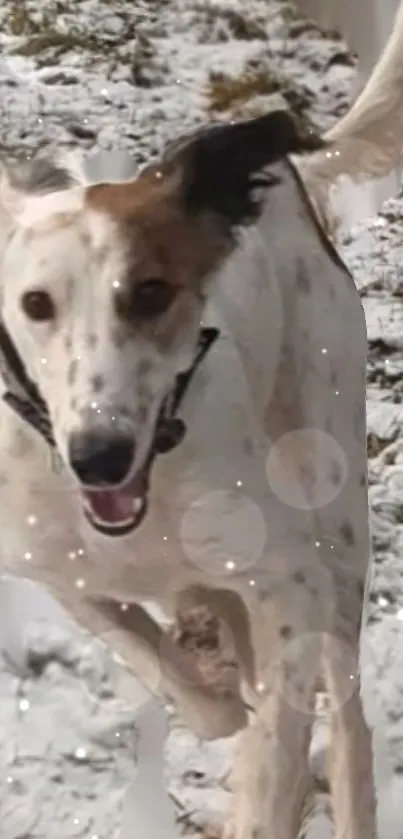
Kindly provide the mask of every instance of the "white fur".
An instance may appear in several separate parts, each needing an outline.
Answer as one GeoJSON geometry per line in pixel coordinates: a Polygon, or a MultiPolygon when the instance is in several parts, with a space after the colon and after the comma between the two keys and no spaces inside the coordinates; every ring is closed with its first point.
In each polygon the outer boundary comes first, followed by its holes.
{"type": "MultiPolygon", "coordinates": [[[[364,417],[366,337],[364,317],[352,280],[332,259],[311,220],[287,165],[279,164],[280,185],[271,188],[261,220],[223,270],[212,289],[203,322],[220,326],[221,337],[193,381],[182,410],[189,432],[179,449],[157,460],[152,475],[151,506],[142,528],[118,542],[98,536],[83,519],[76,483],[69,471],[52,471],[47,445],[4,405],[0,404],[1,478],[0,530],[5,571],[42,582],[81,624],[101,636],[126,659],[150,690],[174,697],[185,719],[203,737],[228,735],[245,723],[244,706],[237,694],[220,694],[203,684],[186,656],[139,606],[145,601],[156,601],[170,617],[183,597],[215,607],[234,633],[255,715],[241,736],[234,776],[234,817],[230,826],[235,839],[295,839],[305,795],[309,792],[307,757],[318,660],[322,661],[327,685],[334,703],[331,775],[337,839],[375,839],[371,737],[363,717],[357,668],[363,587],[368,586],[369,548],[364,417]],[[239,620],[230,591],[239,595],[246,609],[255,661],[248,654],[246,623],[239,620]],[[341,486],[323,507],[335,458],[342,473],[341,486]],[[315,429],[307,464],[307,443],[299,444],[293,433],[298,428],[315,429]],[[127,603],[131,621],[129,632],[108,601],[127,603]],[[273,442],[290,432],[283,441],[279,469],[273,474],[273,442]],[[309,465],[320,482],[316,498],[308,504],[310,471],[309,465]],[[274,493],[276,481],[280,483],[289,503],[274,493]],[[324,448],[319,434],[329,434],[324,448]]],[[[15,193],[6,179],[2,184],[2,316],[31,375],[38,382],[49,405],[60,451],[65,456],[67,434],[83,416],[91,401],[87,385],[92,374],[102,372],[106,380],[102,412],[123,404],[133,420],[138,403],[138,358],[152,361],[148,379],[151,422],[160,396],[174,376],[189,361],[199,319],[188,323],[170,356],[162,358],[144,342],[119,350],[110,342],[110,289],[125,259],[113,222],[86,209],[70,229],[30,235],[57,213],[82,209],[82,189],[26,198],[15,193]],[[60,308],[57,327],[27,326],[18,305],[20,292],[37,283],[50,285],[60,308]],[[71,409],[65,334],[71,334],[75,353],[85,358],[75,386],[80,407],[71,409]],[[85,232],[106,255],[101,268],[89,264],[81,233],[85,232]],[[93,330],[100,339],[91,357],[85,340],[93,330]],[[90,300],[82,298],[84,271],[90,300]]],[[[370,177],[395,165],[401,146],[403,12],[390,47],[359,102],[333,132],[340,154],[331,159],[319,154],[297,163],[324,224],[329,204],[322,199],[340,173],[370,177]]],[[[150,430],[138,427],[140,459],[149,444],[150,430]]]]}
{"type": "Polygon", "coordinates": [[[298,166],[322,222],[336,243],[349,223],[356,223],[364,217],[368,206],[365,194],[372,182],[387,176],[402,162],[403,152],[403,4],[400,3],[396,14],[392,32],[379,60],[363,90],[347,114],[330,129],[324,137],[334,145],[330,151],[318,153],[298,162],[298,166]]]}

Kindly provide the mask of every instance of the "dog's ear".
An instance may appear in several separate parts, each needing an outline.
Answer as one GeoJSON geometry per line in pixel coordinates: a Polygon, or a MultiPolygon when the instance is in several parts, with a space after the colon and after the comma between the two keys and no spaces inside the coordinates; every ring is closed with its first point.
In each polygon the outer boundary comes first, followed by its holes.
{"type": "Polygon", "coordinates": [[[185,213],[196,215],[207,211],[218,215],[229,227],[253,222],[261,209],[254,195],[255,187],[262,184],[262,178],[258,177],[263,168],[293,153],[302,153],[323,148],[325,143],[311,132],[302,130],[292,115],[284,110],[277,110],[260,117],[236,123],[214,124],[174,143],[167,149],[162,162],[176,171],[179,176],[180,197],[185,213]]]}
{"type": "Polygon", "coordinates": [[[26,197],[21,189],[15,185],[11,172],[7,166],[2,165],[0,172],[0,206],[2,213],[6,215],[12,223],[18,223],[18,219],[22,211],[26,197]]]}
{"type": "Polygon", "coordinates": [[[38,152],[33,158],[14,162],[3,162],[0,169],[0,207],[8,216],[12,223],[18,225],[21,220],[24,210],[31,198],[65,190],[84,182],[84,173],[82,159],[78,152],[60,152],[56,149],[50,149],[45,152],[38,152]]]}

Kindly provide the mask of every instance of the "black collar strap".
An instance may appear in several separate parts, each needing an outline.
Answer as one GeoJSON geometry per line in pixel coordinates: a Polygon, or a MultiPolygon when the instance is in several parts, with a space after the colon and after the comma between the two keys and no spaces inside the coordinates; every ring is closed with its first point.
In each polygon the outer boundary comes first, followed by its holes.
{"type": "MultiPolygon", "coordinates": [[[[5,383],[6,389],[1,398],[40,434],[52,448],[56,447],[52,429],[52,425],[47,406],[37,387],[29,378],[19,355],[4,325],[0,321],[0,372],[5,383]]],[[[194,360],[189,369],[178,375],[172,393],[164,403],[157,426],[154,447],[154,455],[168,452],[181,442],[186,432],[186,427],[182,419],[176,416],[193,376],[207,353],[219,336],[219,330],[213,327],[202,327],[200,331],[194,360]]]]}
{"type": "Polygon", "coordinates": [[[191,366],[185,371],[177,375],[175,385],[172,392],[163,405],[159,420],[158,420],[154,445],[155,454],[162,454],[168,452],[181,442],[186,432],[186,426],[182,419],[176,415],[195,373],[205,356],[219,336],[219,329],[212,327],[204,327],[200,329],[195,357],[191,366]]]}
{"type": "Polygon", "coordinates": [[[0,322],[0,373],[3,378],[6,389],[2,395],[2,399],[23,419],[39,432],[51,447],[56,448],[52,430],[52,426],[48,411],[47,406],[35,384],[29,378],[20,357],[4,324],[0,322]]]}

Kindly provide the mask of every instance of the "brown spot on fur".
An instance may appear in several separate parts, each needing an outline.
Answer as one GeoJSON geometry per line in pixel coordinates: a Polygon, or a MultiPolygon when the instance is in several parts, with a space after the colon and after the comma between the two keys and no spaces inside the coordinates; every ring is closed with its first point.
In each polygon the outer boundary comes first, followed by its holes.
{"type": "Polygon", "coordinates": [[[149,375],[153,368],[153,364],[151,361],[146,359],[143,359],[139,361],[138,368],[137,370],[139,378],[141,378],[145,377],[149,375]]]}
{"type": "Polygon", "coordinates": [[[339,486],[342,480],[342,470],[337,460],[332,459],[330,466],[329,477],[331,484],[336,487],[339,486]]]}
{"type": "Polygon", "coordinates": [[[80,233],[80,241],[84,248],[88,249],[91,245],[91,238],[89,233],[85,230],[81,230],[80,233]]]}
{"type": "Polygon", "coordinates": [[[98,339],[96,334],[91,332],[88,336],[87,341],[88,347],[91,349],[95,348],[97,344],[98,339]]]}
{"type": "Polygon", "coordinates": [[[296,571],[293,575],[293,579],[295,583],[302,584],[306,584],[306,578],[305,574],[301,571],[296,571]]]}
{"type": "Polygon", "coordinates": [[[104,377],[100,374],[95,374],[91,379],[91,387],[94,393],[99,393],[104,388],[105,384],[104,377]]]}
{"type": "Polygon", "coordinates": [[[366,474],[362,474],[364,475],[361,475],[359,483],[360,487],[365,487],[367,483],[367,478],[366,474]]]}
{"type": "Polygon", "coordinates": [[[67,380],[70,387],[73,385],[76,379],[77,373],[78,363],[76,359],[73,359],[70,364],[68,368],[67,376],[67,380]]]}
{"type": "Polygon", "coordinates": [[[303,262],[299,259],[297,267],[296,282],[298,290],[308,295],[311,291],[311,283],[309,275],[303,262]]]}
{"type": "Polygon", "coordinates": [[[332,368],[330,378],[330,382],[332,386],[336,386],[337,384],[337,374],[335,370],[333,369],[332,368]]]}
{"type": "Polygon", "coordinates": [[[293,631],[291,626],[289,625],[283,625],[280,629],[280,635],[284,640],[290,639],[293,635],[293,631]]]}
{"type": "Polygon", "coordinates": [[[347,547],[353,547],[355,543],[355,539],[353,527],[349,521],[345,521],[340,528],[340,533],[343,540],[347,547]]]}

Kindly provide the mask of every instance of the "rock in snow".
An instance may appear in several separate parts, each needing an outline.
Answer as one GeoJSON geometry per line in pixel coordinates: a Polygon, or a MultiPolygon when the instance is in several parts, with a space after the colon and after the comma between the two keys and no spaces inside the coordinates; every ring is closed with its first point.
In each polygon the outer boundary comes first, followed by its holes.
{"type": "MultiPolygon", "coordinates": [[[[3,0],[0,11],[1,150],[8,155],[28,155],[48,142],[91,149],[128,149],[139,166],[159,152],[168,140],[205,120],[258,113],[282,101],[323,131],[344,111],[352,94],[356,65],[342,40],[301,19],[291,3],[250,0],[246,7],[240,0],[136,0],[41,0],[3,0]]],[[[202,744],[180,725],[172,721],[165,749],[166,784],[176,804],[179,821],[175,830],[168,798],[164,796],[159,751],[168,726],[162,709],[142,698],[143,707],[136,719],[134,682],[121,699],[116,668],[103,646],[55,619],[26,627],[23,654],[16,663],[9,629],[3,638],[4,657],[0,658],[0,839],[66,839],[70,837],[114,839],[125,821],[128,836],[171,839],[180,830],[191,834],[206,826],[213,834],[225,817],[229,801],[228,774],[234,740],[202,744]],[[134,782],[124,805],[126,788],[134,782]]],[[[379,216],[361,225],[346,238],[342,253],[360,288],[368,325],[368,437],[370,493],[375,565],[369,618],[363,641],[363,689],[368,717],[376,729],[376,752],[380,807],[380,839],[403,839],[398,813],[402,790],[403,742],[403,436],[403,316],[401,279],[403,200],[399,197],[386,203],[379,216]]],[[[312,757],[315,770],[319,774],[326,726],[321,725],[312,757]]],[[[328,839],[321,809],[312,836],[328,839]]]]}

